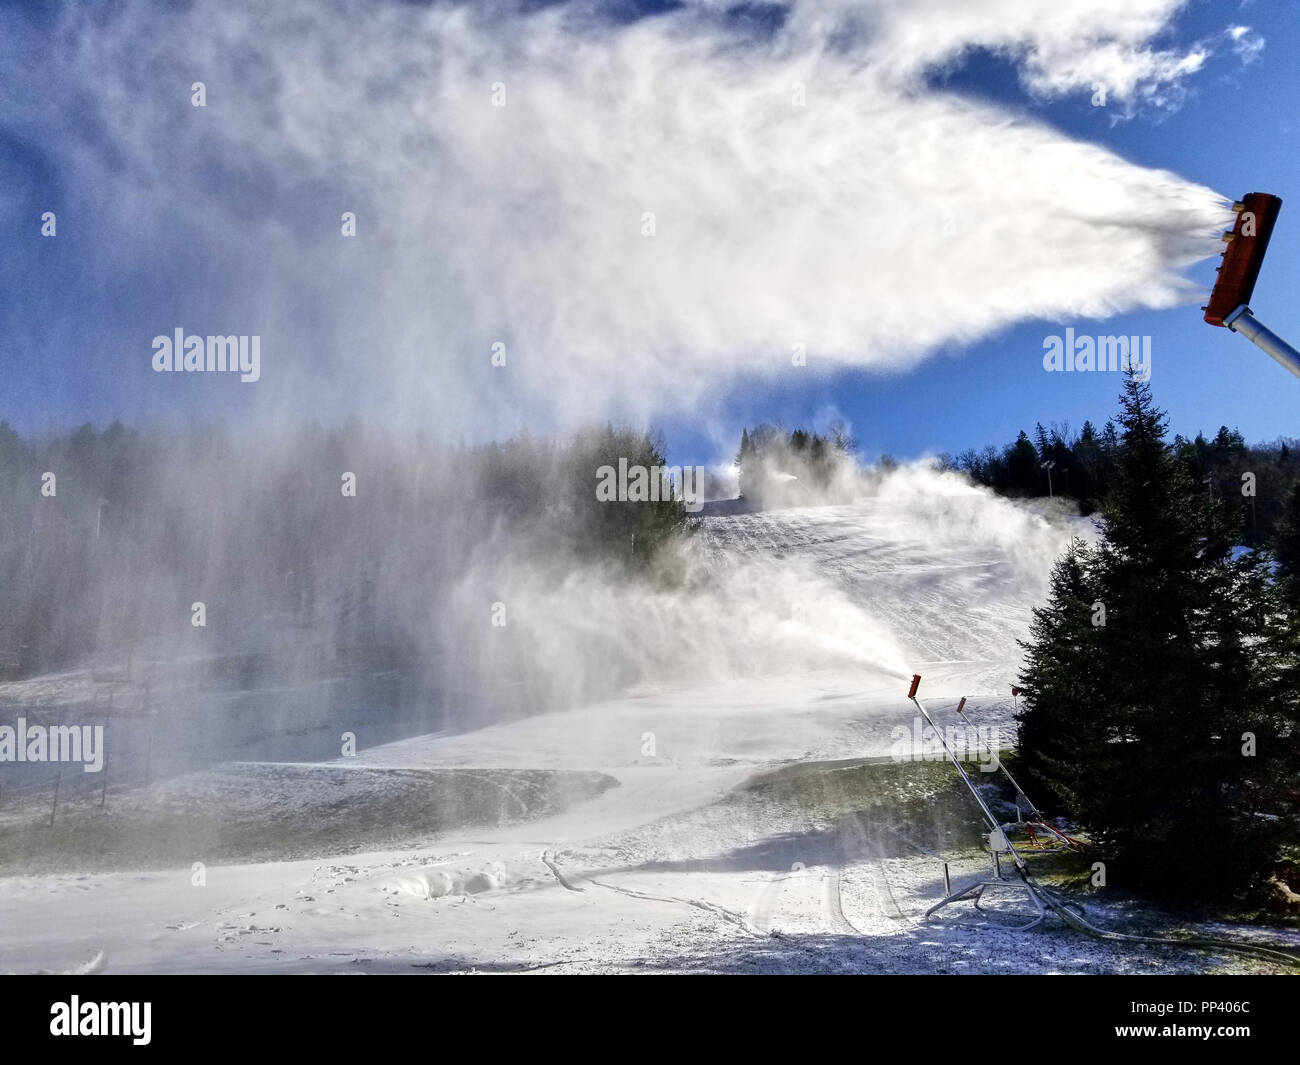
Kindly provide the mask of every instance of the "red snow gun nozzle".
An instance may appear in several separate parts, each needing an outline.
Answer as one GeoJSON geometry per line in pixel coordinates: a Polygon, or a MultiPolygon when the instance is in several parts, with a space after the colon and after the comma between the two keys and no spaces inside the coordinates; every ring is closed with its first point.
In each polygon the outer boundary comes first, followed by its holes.
{"type": "Polygon", "coordinates": [[[956,708],[957,713],[962,713],[965,705],[967,701],[967,697],[963,696],[960,700],[956,708]]]}
{"type": "Polygon", "coordinates": [[[915,697],[921,680],[921,675],[917,674],[913,676],[908,694],[908,698],[911,699],[915,697]]]}
{"type": "Polygon", "coordinates": [[[1239,307],[1248,304],[1260,272],[1264,256],[1283,201],[1272,194],[1255,192],[1246,195],[1232,206],[1237,215],[1233,229],[1222,234],[1226,247],[1209,302],[1203,309],[1205,322],[1217,326],[1225,326],[1225,320],[1239,307]]]}

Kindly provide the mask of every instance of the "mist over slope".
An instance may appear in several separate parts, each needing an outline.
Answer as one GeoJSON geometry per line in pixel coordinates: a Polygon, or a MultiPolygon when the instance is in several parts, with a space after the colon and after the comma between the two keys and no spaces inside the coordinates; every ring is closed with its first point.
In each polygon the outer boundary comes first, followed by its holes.
{"type": "Polygon", "coordinates": [[[833,452],[823,484],[809,473],[805,506],[725,515],[732,502],[694,519],[681,502],[600,502],[595,491],[598,466],[622,455],[653,464],[656,445],[641,434],[602,430],[565,441],[530,440],[450,452],[384,433],[311,429],[241,440],[208,429],[177,438],[139,434],[116,426],[100,434],[88,428],[43,445],[0,431],[0,480],[16,502],[0,519],[0,562],[9,606],[0,623],[0,698],[14,706],[109,705],[120,713],[165,712],[168,743],[227,756],[255,737],[294,736],[364,709],[405,723],[464,727],[588,703],[633,688],[679,688],[718,681],[850,669],[898,680],[924,660],[972,660],[989,688],[1003,688],[1018,661],[1017,637],[1069,532],[1067,525],[922,464],[883,472],[860,469],[844,451],[833,452]],[[45,497],[23,489],[58,469],[57,494],[45,497]]]}
{"type": "Polygon", "coordinates": [[[817,650],[806,655],[805,664],[830,665],[836,649],[849,662],[878,669],[885,677],[920,671],[973,693],[1003,693],[1014,680],[1021,656],[1016,641],[1024,635],[1032,607],[1041,601],[1051,563],[1072,535],[1091,536],[1091,525],[997,497],[954,476],[920,464],[888,472],[853,504],[770,511],[705,520],[705,547],[719,569],[762,567],[785,574],[784,593],[791,603],[792,633],[805,633],[817,650]]]}

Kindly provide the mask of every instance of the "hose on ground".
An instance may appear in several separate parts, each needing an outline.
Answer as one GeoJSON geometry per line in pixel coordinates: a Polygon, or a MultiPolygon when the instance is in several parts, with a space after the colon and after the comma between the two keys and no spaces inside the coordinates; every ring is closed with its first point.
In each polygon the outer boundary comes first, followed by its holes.
{"type": "Polygon", "coordinates": [[[1133,935],[1100,928],[1090,923],[1081,915],[1072,911],[1067,904],[1051,891],[1034,881],[1027,873],[1021,872],[1022,879],[1047,907],[1057,914],[1068,926],[1101,940],[1120,941],[1193,948],[1226,950],[1284,963],[1300,969],[1300,957],[1281,950],[1230,940],[1201,936],[1181,938],[1133,935]]]}

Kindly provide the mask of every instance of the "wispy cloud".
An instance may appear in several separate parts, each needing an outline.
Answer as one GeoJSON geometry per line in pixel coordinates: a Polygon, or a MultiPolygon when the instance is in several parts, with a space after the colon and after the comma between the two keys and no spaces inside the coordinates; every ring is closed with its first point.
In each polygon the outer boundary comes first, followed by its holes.
{"type": "Polygon", "coordinates": [[[830,29],[858,37],[871,64],[907,82],[929,70],[958,61],[971,49],[980,48],[1006,55],[1017,63],[1024,86],[1042,98],[1103,91],[1109,105],[1131,110],[1143,105],[1168,106],[1181,95],[1186,78],[1200,70],[1210,51],[1200,42],[1182,50],[1155,45],[1187,0],[1089,0],[1063,4],[1053,0],[912,0],[904,5],[886,0],[803,0],[795,5],[793,24],[811,35],[824,34],[830,29]]]}
{"type": "Polygon", "coordinates": [[[1241,60],[1243,66],[1249,65],[1256,61],[1264,50],[1266,42],[1264,38],[1250,27],[1242,25],[1235,25],[1228,28],[1225,32],[1227,38],[1231,41],[1233,53],[1241,60]]]}

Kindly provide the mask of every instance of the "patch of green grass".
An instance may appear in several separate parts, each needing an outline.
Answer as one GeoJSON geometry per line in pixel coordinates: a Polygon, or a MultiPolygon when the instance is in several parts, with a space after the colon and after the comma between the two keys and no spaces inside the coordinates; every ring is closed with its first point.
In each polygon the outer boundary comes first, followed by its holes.
{"type": "MultiPolygon", "coordinates": [[[[752,777],[736,795],[741,801],[767,803],[779,807],[791,820],[834,825],[840,833],[869,842],[872,850],[879,857],[921,853],[932,854],[966,852],[979,849],[987,827],[976,802],[949,762],[896,762],[891,759],[796,763],[752,777]]],[[[1003,790],[1000,780],[976,771],[971,774],[987,803],[1000,800],[1003,790]]]]}
{"type": "Polygon", "coordinates": [[[247,863],[329,856],[413,845],[461,827],[544,817],[617,785],[614,779],[601,773],[530,770],[450,769],[420,770],[248,764],[233,765],[110,796],[107,808],[99,808],[97,799],[61,806],[52,827],[46,813],[0,822],[0,875],[185,867],[195,860],[207,863],[247,863]]]}

